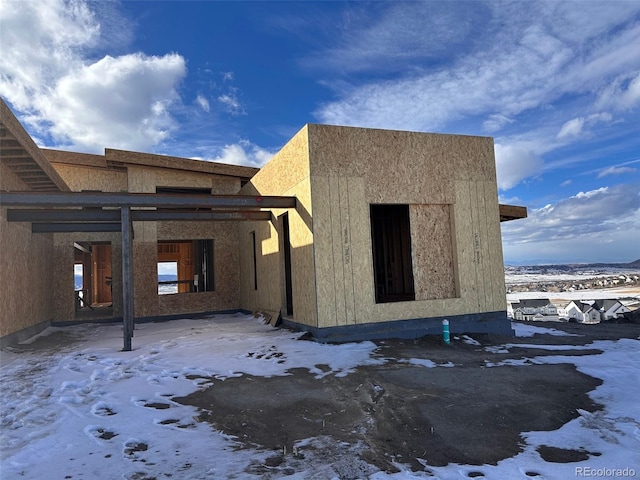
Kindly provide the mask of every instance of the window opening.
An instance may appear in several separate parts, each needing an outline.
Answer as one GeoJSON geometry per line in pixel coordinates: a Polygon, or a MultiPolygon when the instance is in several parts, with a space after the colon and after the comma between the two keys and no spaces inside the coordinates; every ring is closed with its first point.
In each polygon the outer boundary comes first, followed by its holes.
{"type": "Polygon", "coordinates": [[[158,242],[158,294],[186,293],[214,291],[214,240],[189,240],[187,241],[164,241],[158,242]],[[171,271],[165,275],[174,273],[175,279],[167,278],[160,279],[161,270],[171,271]],[[169,286],[173,286],[170,290],[169,286]]]}

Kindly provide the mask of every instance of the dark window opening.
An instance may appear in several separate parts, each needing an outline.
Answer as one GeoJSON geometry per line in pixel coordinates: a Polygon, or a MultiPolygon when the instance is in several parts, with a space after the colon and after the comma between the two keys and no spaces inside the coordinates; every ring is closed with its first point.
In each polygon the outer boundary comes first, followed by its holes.
{"type": "Polygon", "coordinates": [[[253,272],[253,289],[256,290],[258,289],[257,268],[257,260],[256,237],[256,231],[250,232],[252,244],[252,250],[253,272]]]}
{"type": "Polygon", "coordinates": [[[283,242],[285,285],[285,292],[286,314],[290,316],[293,315],[292,282],[291,248],[289,222],[288,212],[281,216],[282,220],[283,242]]]}
{"type": "Polygon", "coordinates": [[[409,205],[370,205],[374,276],[376,303],[383,303],[415,300],[414,282],[412,266],[409,205]]]}
{"type": "Polygon", "coordinates": [[[158,241],[158,294],[185,293],[214,291],[214,240],[194,240],[190,241],[158,241]]]}

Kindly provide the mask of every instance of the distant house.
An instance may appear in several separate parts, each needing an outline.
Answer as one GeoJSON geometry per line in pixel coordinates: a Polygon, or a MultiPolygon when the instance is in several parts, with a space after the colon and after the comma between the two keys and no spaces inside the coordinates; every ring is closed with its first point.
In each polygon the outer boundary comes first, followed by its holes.
{"type": "Polygon", "coordinates": [[[519,303],[513,305],[513,318],[517,320],[535,320],[548,319],[557,319],[558,314],[556,305],[552,303],[549,299],[522,299],[519,303]]]}
{"type": "Polygon", "coordinates": [[[618,318],[622,318],[624,314],[630,312],[630,309],[623,305],[620,301],[613,299],[606,299],[602,300],[596,300],[593,305],[594,309],[597,309],[600,313],[600,320],[605,321],[618,318]]]}
{"type": "Polygon", "coordinates": [[[570,319],[574,319],[579,322],[592,324],[600,322],[600,310],[594,306],[596,304],[590,304],[585,302],[575,301],[571,301],[565,309],[566,315],[570,319]]]}

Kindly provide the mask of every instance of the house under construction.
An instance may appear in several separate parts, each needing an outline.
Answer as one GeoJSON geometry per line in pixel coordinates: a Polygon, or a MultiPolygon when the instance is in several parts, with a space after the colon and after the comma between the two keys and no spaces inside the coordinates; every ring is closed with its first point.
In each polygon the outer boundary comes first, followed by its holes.
{"type": "Polygon", "coordinates": [[[493,143],[492,138],[306,124],[262,169],[111,149],[96,155],[39,148],[4,102],[0,101],[0,335],[3,345],[25,339],[52,324],[82,321],[124,321],[126,350],[130,348],[133,322],[227,311],[260,311],[290,327],[308,331],[321,342],[394,337],[415,337],[439,331],[442,319],[449,319],[452,332],[479,332],[512,333],[506,310],[500,222],[525,217],[526,208],[498,204],[493,143]],[[158,275],[158,271],[171,271],[170,279],[158,275]]]}

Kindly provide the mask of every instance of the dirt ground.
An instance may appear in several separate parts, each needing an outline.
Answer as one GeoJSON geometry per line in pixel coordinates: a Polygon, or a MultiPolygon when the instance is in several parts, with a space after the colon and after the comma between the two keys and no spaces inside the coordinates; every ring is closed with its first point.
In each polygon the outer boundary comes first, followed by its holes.
{"type": "MultiPolygon", "coordinates": [[[[303,461],[306,449],[294,449],[295,442],[313,437],[325,438],[322,455],[339,459],[351,448],[356,452],[349,467],[354,478],[367,475],[371,464],[387,472],[396,472],[393,461],[411,465],[416,470],[425,470],[416,458],[423,458],[432,466],[460,463],[472,465],[491,464],[515,455],[521,450],[521,432],[555,430],[578,415],[576,409],[593,412],[602,408],[587,396],[601,381],[581,373],[570,364],[486,367],[485,362],[548,355],[574,355],[597,354],[598,350],[545,350],[530,348],[511,348],[508,354],[492,354],[483,347],[506,343],[586,345],[597,339],[639,338],[640,325],[628,324],[583,325],[570,323],[528,322],[534,325],[564,330],[581,336],[538,335],[520,338],[473,335],[480,345],[470,345],[458,339],[446,346],[439,337],[429,336],[416,340],[381,340],[376,355],[388,360],[383,365],[359,367],[356,372],[343,377],[328,375],[318,379],[306,369],[291,370],[289,376],[269,378],[246,376],[218,381],[205,390],[173,400],[200,408],[199,420],[209,422],[212,427],[236,438],[241,448],[260,448],[274,452],[266,464],[255,468],[268,468],[270,475],[287,475],[294,472],[296,460],[303,461]],[[454,363],[455,368],[428,368],[408,363],[407,359],[427,359],[439,364],[454,363]]],[[[538,451],[547,462],[581,461],[601,453],[542,447],[538,451]]]]}

